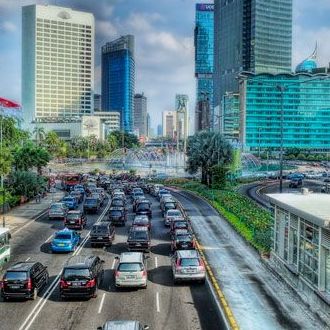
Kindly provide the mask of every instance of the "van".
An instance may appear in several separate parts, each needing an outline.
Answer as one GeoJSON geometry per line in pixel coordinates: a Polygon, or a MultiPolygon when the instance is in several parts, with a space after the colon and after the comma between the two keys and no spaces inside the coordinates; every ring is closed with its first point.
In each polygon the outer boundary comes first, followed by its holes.
{"type": "Polygon", "coordinates": [[[142,252],[125,252],[121,253],[120,257],[116,257],[117,262],[115,270],[115,285],[117,288],[122,287],[138,287],[147,288],[147,268],[145,262],[145,258],[142,252]]]}

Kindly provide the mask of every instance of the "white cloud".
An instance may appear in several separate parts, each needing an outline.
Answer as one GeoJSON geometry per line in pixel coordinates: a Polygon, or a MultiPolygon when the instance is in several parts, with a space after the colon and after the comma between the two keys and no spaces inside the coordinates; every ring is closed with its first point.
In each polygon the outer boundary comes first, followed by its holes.
{"type": "Polygon", "coordinates": [[[18,28],[13,22],[9,21],[4,21],[4,22],[0,24],[0,31],[7,32],[16,32],[18,28]]]}
{"type": "Polygon", "coordinates": [[[96,21],[96,33],[98,36],[98,37],[111,40],[112,39],[118,36],[118,30],[114,24],[113,24],[109,21],[96,21]]]}

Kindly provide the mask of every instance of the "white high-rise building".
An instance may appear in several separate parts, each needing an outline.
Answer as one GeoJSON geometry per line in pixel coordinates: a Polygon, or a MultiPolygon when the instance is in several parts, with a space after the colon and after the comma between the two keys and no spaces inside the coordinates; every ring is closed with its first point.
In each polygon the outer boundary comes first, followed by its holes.
{"type": "Polygon", "coordinates": [[[46,5],[31,5],[22,7],[22,100],[24,121],[26,126],[35,121],[42,121],[47,122],[47,118],[69,118],[92,114],[94,110],[93,92],[94,88],[94,14],[72,10],[68,8],[46,5]]]}
{"type": "Polygon", "coordinates": [[[166,111],[162,112],[162,119],[163,137],[173,138],[172,139],[176,137],[177,131],[176,133],[177,127],[177,112],[175,111],[166,111]]]}

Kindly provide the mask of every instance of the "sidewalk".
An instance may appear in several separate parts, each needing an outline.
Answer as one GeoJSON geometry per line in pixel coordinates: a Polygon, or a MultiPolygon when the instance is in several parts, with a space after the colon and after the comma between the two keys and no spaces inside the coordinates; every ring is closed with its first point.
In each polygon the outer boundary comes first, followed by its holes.
{"type": "MultiPolygon", "coordinates": [[[[54,202],[59,200],[66,194],[62,191],[58,190],[54,193],[48,193],[46,197],[42,198],[40,203],[36,203],[35,199],[32,200],[22,205],[15,207],[5,214],[6,223],[6,227],[10,229],[11,233],[14,234],[20,230],[24,226],[28,223],[37,218],[45,212],[48,208],[53,200],[54,202]]],[[[2,214],[1,217],[2,220],[2,214]]]]}

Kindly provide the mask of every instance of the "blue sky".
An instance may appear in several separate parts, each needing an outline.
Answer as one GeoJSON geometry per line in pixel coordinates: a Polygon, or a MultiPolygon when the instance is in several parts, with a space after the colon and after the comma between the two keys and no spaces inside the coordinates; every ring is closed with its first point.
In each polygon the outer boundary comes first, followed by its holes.
{"type": "MultiPolygon", "coordinates": [[[[65,0],[0,0],[0,95],[20,102],[21,90],[20,86],[21,58],[21,6],[36,3],[57,5],[92,12],[96,20],[96,29],[95,80],[96,92],[100,91],[100,47],[106,42],[126,33],[130,33],[136,35],[136,92],[144,92],[148,98],[148,106],[154,129],[161,120],[161,112],[173,109],[175,93],[184,93],[189,95],[191,112],[193,108],[195,90],[193,34],[194,24],[194,4],[198,1],[190,0],[65,0]]],[[[319,65],[327,65],[330,60],[330,45],[328,41],[330,37],[330,0],[294,0],[293,45],[293,67],[312,52],[316,41],[319,45],[319,65]]]]}

